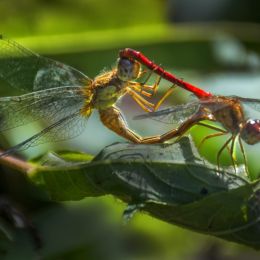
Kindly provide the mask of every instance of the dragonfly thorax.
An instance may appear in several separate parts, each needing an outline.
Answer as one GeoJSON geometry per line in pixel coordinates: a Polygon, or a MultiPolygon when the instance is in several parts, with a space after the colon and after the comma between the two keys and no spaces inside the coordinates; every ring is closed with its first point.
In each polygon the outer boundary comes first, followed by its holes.
{"type": "Polygon", "coordinates": [[[139,77],[141,71],[141,67],[139,62],[125,58],[119,58],[118,60],[117,71],[117,75],[120,80],[125,81],[133,80],[139,77]]]}
{"type": "Polygon", "coordinates": [[[244,127],[241,132],[241,138],[248,144],[252,145],[256,143],[260,142],[260,120],[255,120],[249,119],[244,126],[244,127]]]}
{"type": "Polygon", "coordinates": [[[207,101],[203,103],[204,110],[205,108],[207,112],[207,113],[212,115],[212,116],[217,122],[221,123],[223,127],[227,130],[232,133],[239,133],[243,127],[245,123],[244,115],[242,107],[239,101],[235,99],[227,98],[223,96],[214,96],[207,101]]]}

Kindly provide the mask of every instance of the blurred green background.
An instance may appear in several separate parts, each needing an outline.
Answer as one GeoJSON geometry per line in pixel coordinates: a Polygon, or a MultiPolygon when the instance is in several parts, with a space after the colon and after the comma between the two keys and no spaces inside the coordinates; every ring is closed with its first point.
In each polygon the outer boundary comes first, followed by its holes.
{"type": "MultiPolygon", "coordinates": [[[[112,0],[108,1],[102,0],[22,0],[18,1],[2,0],[0,4],[0,33],[41,54],[63,62],[75,67],[90,77],[95,77],[104,69],[109,69],[115,64],[119,49],[129,47],[139,50],[169,71],[186,80],[216,94],[233,95],[260,98],[259,88],[260,84],[260,44],[259,1],[223,0],[219,1],[201,0],[196,1],[188,0],[130,0],[126,1],[112,0]]],[[[34,221],[38,224],[41,231],[46,233],[43,237],[52,240],[51,230],[55,230],[57,239],[47,245],[44,253],[47,259],[96,259],[104,257],[114,259],[242,259],[259,259],[259,254],[253,250],[203,235],[196,234],[180,228],[163,223],[144,214],[138,214],[127,227],[120,229],[122,212],[125,206],[119,201],[109,196],[104,198],[86,200],[57,206],[55,210],[42,210],[40,214],[30,207],[34,221]],[[108,255],[109,249],[104,249],[105,243],[101,226],[105,226],[106,241],[111,239],[110,255],[108,255]],[[95,236],[95,243],[88,239],[88,228],[94,226],[98,232],[92,231],[95,236]],[[83,219],[86,214],[86,228],[75,227],[75,222],[85,225],[83,219]],[[100,246],[104,255],[96,256],[100,246]],[[95,223],[95,214],[102,215],[95,223]],[[95,212],[91,215],[93,204],[95,212]],[[71,239],[80,243],[71,243],[71,239]],[[68,238],[65,232],[68,227],[68,238]],[[81,214],[75,213],[75,208],[81,214]]],[[[95,154],[105,146],[117,141],[125,141],[105,128],[99,121],[98,116],[94,113],[90,119],[85,133],[80,137],[61,144],[48,144],[26,151],[25,155],[31,158],[49,150],[69,148],[95,154]]],[[[166,131],[168,127],[150,121],[140,122],[132,120],[133,116],[143,112],[129,97],[123,97],[118,105],[124,113],[130,126],[142,135],[153,134],[166,131]]],[[[15,233],[16,243],[10,244],[9,257],[17,260],[21,250],[28,259],[32,256],[29,238],[25,234],[15,233]]],[[[260,166],[256,163],[259,156],[259,145],[245,147],[251,169],[256,176],[259,172],[260,166]]],[[[221,143],[213,140],[204,145],[200,152],[213,162],[221,143]]],[[[8,135],[10,144],[15,144],[31,134],[35,129],[24,128],[18,131],[11,131],[8,135]]],[[[166,105],[186,102],[192,97],[183,90],[176,90],[166,105]]],[[[197,143],[206,133],[204,129],[197,128],[192,131],[197,143]]],[[[2,96],[12,95],[20,92],[2,87],[0,92],[2,96]]],[[[230,163],[228,155],[222,163],[230,163]]],[[[16,182],[15,189],[22,190],[16,182]]]]}

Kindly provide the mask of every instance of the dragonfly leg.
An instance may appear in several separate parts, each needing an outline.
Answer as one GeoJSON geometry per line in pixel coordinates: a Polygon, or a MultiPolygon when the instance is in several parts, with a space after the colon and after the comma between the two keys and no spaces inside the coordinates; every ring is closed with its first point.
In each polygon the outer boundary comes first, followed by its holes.
{"type": "Polygon", "coordinates": [[[143,82],[139,83],[142,85],[146,85],[146,84],[149,80],[150,79],[153,72],[152,70],[149,70],[149,74],[147,70],[143,70],[139,76],[139,78],[147,73],[148,73],[147,77],[146,78],[143,82]]]}
{"type": "Polygon", "coordinates": [[[155,105],[153,111],[159,110],[158,109],[161,105],[168,97],[169,96],[170,96],[175,89],[177,87],[173,86],[167,90],[164,94],[158,101],[155,105]]]}
{"type": "Polygon", "coordinates": [[[155,95],[157,93],[160,82],[162,78],[161,76],[157,76],[157,78],[154,84],[151,86],[145,84],[141,84],[143,89],[149,90],[152,91],[152,95],[155,95]]]}
{"type": "Polygon", "coordinates": [[[232,135],[224,144],[220,149],[217,154],[217,165],[219,170],[220,168],[220,157],[223,151],[226,147],[227,145],[228,147],[228,144],[232,141],[233,137],[232,135]]]}
{"type": "MultiPolygon", "coordinates": [[[[138,76],[138,78],[140,78],[144,75],[148,73],[148,71],[146,69],[142,69],[144,70],[141,70],[138,76]]],[[[147,80],[143,81],[146,82],[146,81],[147,80]]],[[[151,73],[149,73],[149,74],[150,74],[151,73]]]]}
{"type": "Polygon", "coordinates": [[[158,89],[158,87],[160,83],[162,77],[159,74],[157,77],[155,84],[151,86],[147,85],[147,83],[151,77],[154,72],[154,70],[158,68],[156,66],[156,68],[152,70],[151,69],[147,77],[144,81],[145,82],[140,83],[140,85],[141,85],[143,89],[152,90],[152,95],[155,95],[158,89]]]}
{"type": "Polygon", "coordinates": [[[188,131],[194,125],[201,120],[207,120],[206,116],[203,116],[199,114],[195,114],[194,116],[187,120],[177,128],[170,131],[164,134],[147,137],[142,137],[137,134],[128,127],[121,113],[118,108],[113,106],[105,110],[99,110],[100,118],[103,124],[110,129],[119,135],[135,143],[149,144],[156,143],[161,143],[175,137],[182,135],[188,131]]]}
{"type": "Polygon", "coordinates": [[[235,171],[235,173],[237,168],[235,155],[234,153],[235,151],[235,146],[237,135],[236,135],[234,136],[233,136],[231,144],[231,148],[230,152],[232,163],[235,171]]]}
{"type": "MultiPolygon", "coordinates": [[[[202,122],[198,122],[200,123],[197,123],[197,125],[206,127],[210,129],[218,131],[219,133],[209,135],[203,138],[198,147],[200,149],[202,145],[203,145],[205,141],[211,138],[224,135],[229,133],[227,132],[229,131],[226,131],[221,128],[217,126],[213,126],[202,122]]],[[[229,151],[230,151],[228,146],[226,146],[228,150],[229,151]]]]}
{"type": "MultiPolygon", "coordinates": [[[[153,112],[158,110],[158,109],[161,105],[172,93],[175,89],[177,87],[173,86],[169,88],[164,94],[157,102],[156,104],[151,107],[153,107],[150,112],[153,112]]],[[[134,82],[131,82],[131,85],[128,87],[132,90],[130,92],[132,92],[134,90],[140,93],[141,94],[146,96],[150,98],[153,94],[147,92],[141,89],[139,84],[134,82]]],[[[151,86],[146,86],[149,87],[153,87],[151,86]]],[[[130,93],[128,94],[132,95],[130,93]]],[[[139,105],[141,104],[139,103],[138,103],[139,105]]],[[[147,111],[146,109],[145,111],[147,111]]]]}
{"type": "Polygon", "coordinates": [[[198,122],[200,123],[197,123],[197,125],[203,126],[213,130],[219,131],[217,132],[227,133],[227,131],[226,131],[221,128],[217,126],[210,125],[202,122],[198,122]]]}
{"type": "Polygon", "coordinates": [[[148,98],[152,97],[153,94],[148,92],[144,90],[143,89],[141,84],[136,82],[129,82],[129,88],[130,88],[136,91],[145,96],[150,97],[148,98]]]}
{"type": "Polygon", "coordinates": [[[135,90],[148,97],[151,97],[157,93],[158,87],[160,83],[161,79],[161,76],[157,76],[156,82],[152,85],[151,86],[146,84],[147,80],[148,81],[150,77],[150,75],[145,81],[144,83],[134,82],[128,82],[129,87],[134,89],[135,90]],[[146,91],[151,91],[151,93],[149,92],[146,91]]]}
{"type": "Polygon", "coordinates": [[[249,175],[248,163],[244,148],[242,142],[240,135],[239,135],[238,139],[239,141],[239,145],[243,156],[245,167],[246,172],[249,177],[249,175]]]}
{"type": "Polygon", "coordinates": [[[149,102],[137,93],[132,89],[129,87],[127,87],[126,90],[129,95],[133,98],[144,111],[148,112],[152,112],[154,107],[154,104],[150,102],[149,102]]]}
{"type": "Polygon", "coordinates": [[[146,107],[136,96],[132,96],[132,97],[136,102],[144,111],[148,112],[152,112],[152,110],[146,107]]]}
{"type": "Polygon", "coordinates": [[[212,134],[211,134],[204,137],[201,141],[198,147],[200,149],[201,147],[205,142],[206,141],[212,138],[228,134],[228,132],[220,132],[212,134]]]}

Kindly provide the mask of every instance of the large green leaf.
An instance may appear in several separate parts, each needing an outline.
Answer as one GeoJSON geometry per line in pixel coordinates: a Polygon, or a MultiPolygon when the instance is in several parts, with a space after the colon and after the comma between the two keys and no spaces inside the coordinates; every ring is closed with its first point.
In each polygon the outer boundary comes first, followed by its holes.
{"type": "Polygon", "coordinates": [[[33,175],[33,180],[37,180],[48,192],[50,197],[55,200],[76,200],[88,196],[99,196],[107,194],[112,194],[130,205],[125,212],[126,218],[131,217],[136,210],[142,210],[159,219],[203,233],[210,234],[257,248],[260,248],[260,199],[260,186],[257,181],[251,183],[244,175],[243,168],[238,169],[236,174],[232,168],[217,170],[216,166],[204,161],[199,155],[192,142],[187,138],[183,138],[180,142],[168,145],[138,145],[123,143],[112,145],[107,147],[91,161],[75,160],[76,155],[73,156],[73,160],[69,160],[70,156],[62,154],[58,156],[52,155],[45,158],[42,162],[43,167],[37,168],[33,175]]]}

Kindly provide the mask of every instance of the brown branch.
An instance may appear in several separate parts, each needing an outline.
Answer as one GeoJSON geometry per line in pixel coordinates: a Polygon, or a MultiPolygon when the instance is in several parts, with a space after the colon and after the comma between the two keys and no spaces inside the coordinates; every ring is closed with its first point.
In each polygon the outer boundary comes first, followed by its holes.
{"type": "MultiPolygon", "coordinates": [[[[0,164],[4,165],[11,168],[19,171],[25,173],[23,174],[28,174],[35,169],[35,166],[21,159],[9,155],[7,156],[0,156],[0,164]]],[[[0,150],[0,154],[4,151],[0,150]]]]}

